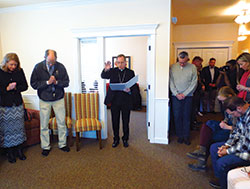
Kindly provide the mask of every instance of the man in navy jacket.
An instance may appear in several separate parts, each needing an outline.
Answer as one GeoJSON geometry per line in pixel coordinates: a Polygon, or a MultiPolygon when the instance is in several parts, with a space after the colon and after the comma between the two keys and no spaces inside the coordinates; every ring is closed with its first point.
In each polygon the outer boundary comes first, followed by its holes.
{"type": "Polygon", "coordinates": [[[55,113],[58,129],[58,134],[59,140],[58,145],[61,150],[67,152],[71,150],[67,147],[66,142],[66,133],[65,116],[64,93],[64,88],[69,86],[69,78],[66,70],[64,66],[60,63],[56,61],[57,57],[56,51],[48,49],[45,53],[45,60],[37,64],[34,69],[31,76],[31,86],[38,91],[40,110],[40,118],[41,132],[40,136],[41,140],[42,155],[48,156],[50,149],[50,144],[49,131],[48,124],[51,112],[51,108],[52,106],[55,113]]]}

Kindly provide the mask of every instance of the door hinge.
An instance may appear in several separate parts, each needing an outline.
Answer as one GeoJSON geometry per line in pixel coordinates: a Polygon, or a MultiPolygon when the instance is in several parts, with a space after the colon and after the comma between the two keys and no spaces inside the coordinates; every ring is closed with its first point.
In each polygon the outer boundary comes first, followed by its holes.
{"type": "Polygon", "coordinates": [[[148,127],[150,127],[150,122],[148,122],[148,127]]]}
{"type": "Polygon", "coordinates": [[[148,50],[151,51],[151,45],[149,45],[148,50]]]}
{"type": "Polygon", "coordinates": [[[148,85],[148,90],[150,90],[150,85],[148,85]]]}

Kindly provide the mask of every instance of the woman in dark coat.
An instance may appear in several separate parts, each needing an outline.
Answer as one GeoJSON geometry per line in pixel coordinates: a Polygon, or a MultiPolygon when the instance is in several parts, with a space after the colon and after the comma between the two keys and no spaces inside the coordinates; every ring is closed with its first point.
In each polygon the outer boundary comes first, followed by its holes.
{"type": "Polygon", "coordinates": [[[26,158],[22,150],[22,145],[26,139],[24,124],[24,113],[23,102],[22,97],[20,93],[27,90],[28,86],[24,73],[20,66],[19,57],[14,53],[7,53],[3,59],[0,71],[0,138],[3,140],[0,140],[0,147],[7,149],[7,153],[8,161],[12,163],[16,162],[16,155],[21,160],[25,160],[26,158]]]}

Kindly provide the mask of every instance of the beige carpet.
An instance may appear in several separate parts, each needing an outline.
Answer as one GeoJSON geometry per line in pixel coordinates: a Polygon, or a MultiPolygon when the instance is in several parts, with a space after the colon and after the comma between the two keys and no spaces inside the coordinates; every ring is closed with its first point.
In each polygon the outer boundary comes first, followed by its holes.
{"type": "MultiPolygon", "coordinates": [[[[60,151],[57,147],[57,143],[53,141],[53,148],[48,157],[42,157],[40,146],[36,145],[28,148],[24,151],[28,159],[24,161],[19,160],[14,164],[10,164],[5,156],[0,157],[0,189],[9,188],[44,188],[138,188],[168,188],[172,189],[181,188],[185,189],[210,188],[208,184],[209,177],[211,170],[207,173],[199,173],[190,171],[187,167],[187,164],[193,161],[186,157],[186,152],[193,150],[198,143],[199,131],[192,131],[192,145],[177,144],[175,136],[170,137],[171,141],[169,145],[151,144],[147,141],[146,118],[146,113],[142,111],[138,112],[133,111],[131,115],[130,134],[129,146],[126,150],[121,144],[115,149],[111,148],[112,140],[112,134],[110,120],[110,112],[108,112],[109,138],[103,142],[104,149],[99,150],[97,141],[93,139],[82,139],[80,152],[76,152],[74,145],[69,153],[60,151]]],[[[209,116],[201,118],[205,121],[209,116]]],[[[211,169],[211,163],[209,165],[211,169]]]]}

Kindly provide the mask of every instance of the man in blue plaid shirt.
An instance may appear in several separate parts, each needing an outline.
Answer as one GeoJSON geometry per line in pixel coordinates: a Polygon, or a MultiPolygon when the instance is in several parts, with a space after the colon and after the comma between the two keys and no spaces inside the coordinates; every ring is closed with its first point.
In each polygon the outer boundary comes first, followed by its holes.
{"type": "Polygon", "coordinates": [[[240,166],[245,166],[250,165],[250,105],[242,99],[238,97],[230,97],[224,102],[224,106],[229,114],[237,118],[236,127],[230,135],[226,143],[222,142],[217,143],[213,144],[210,148],[210,152],[215,176],[218,180],[212,181],[209,184],[215,188],[227,188],[227,174],[230,170],[240,166]]]}

